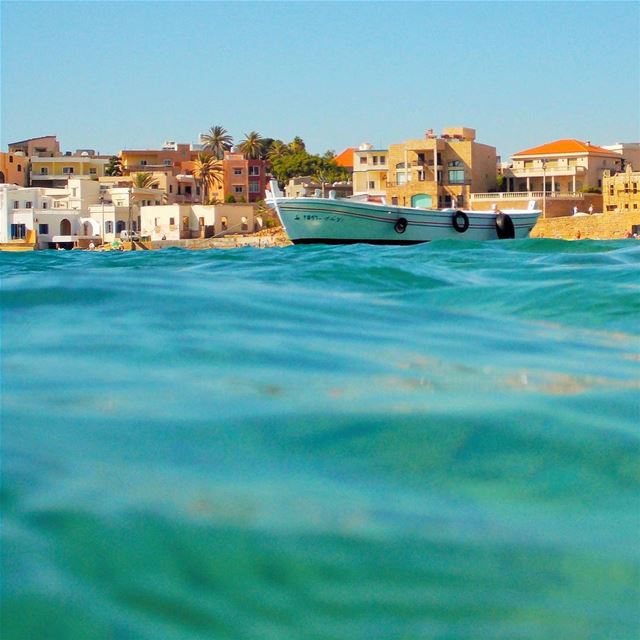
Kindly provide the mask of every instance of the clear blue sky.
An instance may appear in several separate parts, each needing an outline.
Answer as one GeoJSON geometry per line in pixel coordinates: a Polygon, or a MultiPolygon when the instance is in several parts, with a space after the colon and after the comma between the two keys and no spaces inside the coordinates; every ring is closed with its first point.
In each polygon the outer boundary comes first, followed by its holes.
{"type": "Polygon", "coordinates": [[[221,124],[238,140],[251,130],[288,141],[299,134],[312,152],[336,151],[368,141],[379,147],[422,135],[427,128],[462,125],[476,128],[479,141],[496,146],[505,160],[513,152],[560,138],[573,137],[597,144],[640,141],[640,4],[636,2],[206,2],[3,2],[2,7],[2,150],[11,141],[46,134],[57,134],[64,150],[94,148],[105,154],[125,148],[157,148],[165,138],[190,143],[211,126],[221,124]]]}

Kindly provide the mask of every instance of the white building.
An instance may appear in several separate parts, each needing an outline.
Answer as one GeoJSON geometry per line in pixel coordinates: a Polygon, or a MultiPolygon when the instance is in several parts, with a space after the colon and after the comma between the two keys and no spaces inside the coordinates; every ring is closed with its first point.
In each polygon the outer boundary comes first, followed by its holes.
{"type": "Polygon", "coordinates": [[[182,239],[220,237],[224,235],[238,233],[251,233],[260,229],[262,225],[261,219],[255,215],[255,207],[251,204],[230,204],[204,205],[175,204],[158,206],[142,206],[140,210],[141,221],[140,232],[142,236],[148,237],[152,240],[175,240],[182,239]]]}
{"type": "Polygon", "coordinates": [[[28,231],[35,230],[37,234],[37,243],[39,248],[52,248],[57,244],[69,248],[85,241],[87,244],[97,236],[95,224],[78,209],[71,209],[61,205],[69,195],[67,190],[46,189],[41,187],[29,187],[25,188],[4,184],[0,188],[0,242],[25,239],[28,231]]]}
{"type": "Polygon", "coordinates": [[[618,153],[623,157],[625,165],[631,165],[634,170],[640,170],[640,142],[634,142],[630,143],[617,143],[610,145],[604,145],[603,148],[618,153]]]}

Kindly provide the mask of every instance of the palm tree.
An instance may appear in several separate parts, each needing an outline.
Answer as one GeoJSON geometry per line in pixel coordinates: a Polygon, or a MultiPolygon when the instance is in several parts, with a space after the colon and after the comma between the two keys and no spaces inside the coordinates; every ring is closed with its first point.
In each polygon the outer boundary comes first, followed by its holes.
{"type": "Polygon", "coordinates": [[[226,129],[221,126],[215,125],[217,126],[212,126],[206,134],[201,134],[201,141],[204,147],[204,150],[212,152],[216,159],[219,160],[223,159],[225,151],[230,149],[233,143],[233,139],[231,135],[229,135],[226,129]]]}
{"type": "Polygon", "coordinates": [[[291,153],[290,147],[280,140],[275,140],[272,144],[268,154],[268,160],[272,161],[280,158],[291,153]]]}
{"type": "Polygon", "coordinates": [[[147,189],[156,188],[158,185],[158,183],[153,176],[152,173],[146,172],[132,174],[132,179],[133,187],[143,189],[147,189]]]}
{"type": "Polygon", "coordinates": [[[304,142],[301,137],[297,136],[293,140],[289,145],[289,147],[292,153],[299,153],[306,150],[306,146],[304,142]]]}
{"type": "Polygon", "coordinates": [[[262,150],[262,138],[259,133],[255,131],[245,134],[245,139],[239,144],[239,149],[248,159],[256,159],[260,157],[262,150]]]}
{"type": "Polygon", "coordinates": [[[209,188],[214,185],[222,186],[223,179],[222,178],[223,174],[222,163],[215,157],[211,154],[207,153],[199,153],[194,165],[194,175],[196,179],[200,184],[201,188],[201,192],[202,204],[207,204],[209,199],[209,188]]]}

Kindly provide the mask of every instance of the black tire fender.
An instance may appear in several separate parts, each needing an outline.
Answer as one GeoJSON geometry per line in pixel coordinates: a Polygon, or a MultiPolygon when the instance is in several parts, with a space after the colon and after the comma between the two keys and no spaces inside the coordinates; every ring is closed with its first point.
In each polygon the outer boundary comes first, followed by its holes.
{"type": "Polygon", "coordinates": [[[501,212],[497,214],[495,222],[496,232],[499,239],[515,239],[515,227],[512,218],[506,214],[501,212]]]}
{"type": "Polygon", "coordinates": [[[464,233],[469,227],[469,219],[466,213],[462,210],[458,210],[453,213],[452,218],[452,224],[455,230],[460,233],[464,233]]]}
{"type": "Polygon", "coordinates": [[[402,217],[397,219],[394,226],[394,230],[399,234],[401,234],[405,232],[408,225],[408,222],[406,218],[402,217]]]}

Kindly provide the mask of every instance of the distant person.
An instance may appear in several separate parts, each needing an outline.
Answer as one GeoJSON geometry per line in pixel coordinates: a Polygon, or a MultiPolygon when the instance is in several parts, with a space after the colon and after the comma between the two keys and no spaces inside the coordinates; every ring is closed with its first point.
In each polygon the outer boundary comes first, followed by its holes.
{"type": "Polygon", "coordinates": [[[578,209],[577,206],[574,206],[573,209],[573,215],[575,215],[578,213],[578,209]]]}
{"type": "Polygon", "coordinates": [[[590,215],[593,214],[593,206],[591,203],[588,209],[590,215]]]}
{"type": "Polygon", "coordinates": [[[581,239],[581,233],[579,229],[576,234],[576,238],[577,240],[581,239]]]}
{"type": "Polygon", "coordinates": [[[89,243],[88,249],[91,251],[95,250],[95,244],[92,242],[89,243]]]}

